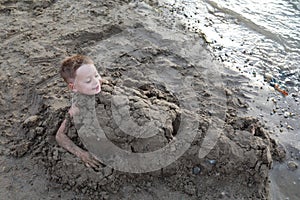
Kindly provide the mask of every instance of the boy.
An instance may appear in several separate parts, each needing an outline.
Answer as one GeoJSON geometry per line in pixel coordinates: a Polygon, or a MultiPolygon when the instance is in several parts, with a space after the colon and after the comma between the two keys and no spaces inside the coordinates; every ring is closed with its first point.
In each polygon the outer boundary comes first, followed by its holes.
{"type": "MultiPolygon", "coordinates": [[[[93,95],[98,94],[101,90],[101,85],[103,81],[100,76],[95,67],[93,61],[89,57],[81,55],[75,55],[64,60],[61,66],[60,73],[65,82],[68,84],[69,89],[75,93],[86,95],[93,95]]],[[[87,167],[97,168],[101,164],[93,155],[77,146],[66,134],[68,126],[66,125],[70,122],[70,118],[77,114],[79,110],[73,103],[68,112],[66,117],[59,128],[56,134],[56,140],[58,144],[70,152],[78,157],[84,162],[87,167]]]]}

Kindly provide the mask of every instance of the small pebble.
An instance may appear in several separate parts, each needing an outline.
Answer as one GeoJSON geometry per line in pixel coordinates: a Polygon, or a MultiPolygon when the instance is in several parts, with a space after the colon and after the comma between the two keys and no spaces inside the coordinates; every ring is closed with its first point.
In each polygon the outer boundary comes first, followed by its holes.
{"type": "Polygon", "coordinates": [[[293,97],[297,97],[299,96],[295,93],[292,93],[291,96],[293,97]]]}
{"type": "Polygon", "coordinates": [[[30,123],[34,123],[38,120],[38,116],[37,115],[33,115],[33,116],[28,117],[24,122],[25,125],[30,123]]]}
{"type": "Polygon", "coordinates": [[[199,174],[201,170],[199,167],[194,167],[192,171],[194,175],[195,174],[199,174]]]}
{"type": "Polygon", "coordinates": [[[290,112],[284,112],[284,117],[287,118],[291,115],[290,112]]]}
{"type": "Polygon", "coordinates": [[[229,195],[224,191],[220,193],[219,198],[224,198],[229,195]]]}
{"type": "Polygon", "coordinates": [[[298,164],[297,163],[293,161],[289,161],[287,164],[288,168],[292,171],[294,171],[298,168],[298,164]]]}
{"type": "Polygon", "coordinates": [[[265,73],[264,76],[264,78],[266,82],[270,82],[273,78],[272,74],[268,73],[265,73]]]}
{"type": "Polygon", "coordinates": [[[216,160],[208,160],[209,163],[213,165],[216,164],[216,160]]]}

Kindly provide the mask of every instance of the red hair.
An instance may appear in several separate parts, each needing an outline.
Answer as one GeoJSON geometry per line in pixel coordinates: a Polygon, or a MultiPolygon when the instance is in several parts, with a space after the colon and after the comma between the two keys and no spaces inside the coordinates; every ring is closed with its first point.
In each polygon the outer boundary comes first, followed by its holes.
{"type": "Polygon", "coordinates": [[[94,64],[92,60],[87,56],[81,55],[76,55],[69,57],[64,60],[61,65],[60,72],[60,74],[66,83],[70,83],[71,82],[75,79],[76,75],[76,70],[81,66],[85,64],[94,64]]]}

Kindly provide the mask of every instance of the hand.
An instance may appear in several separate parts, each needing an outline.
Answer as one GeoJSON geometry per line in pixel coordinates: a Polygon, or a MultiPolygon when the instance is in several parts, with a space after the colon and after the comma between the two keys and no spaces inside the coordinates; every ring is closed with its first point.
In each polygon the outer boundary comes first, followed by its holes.
{"type": "Polygon", "coordinates": [[[78,157],[84,162],[87,167],[98,168],[99,168],[99,167],[101,164],[97,158],[88,152],[87,151],[84,151],[80,152],[80,153],[78,157]]]}

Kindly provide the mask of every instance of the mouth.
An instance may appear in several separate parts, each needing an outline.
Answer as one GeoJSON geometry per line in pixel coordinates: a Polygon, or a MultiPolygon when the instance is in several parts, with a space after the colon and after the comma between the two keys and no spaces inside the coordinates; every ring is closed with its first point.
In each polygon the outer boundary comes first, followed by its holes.
{"type": "Polygon", "coordinates": [[[98,87],[93,88],[93,90],[99,91],[100,87],[100,85],[96,86],[98,87]]]}

